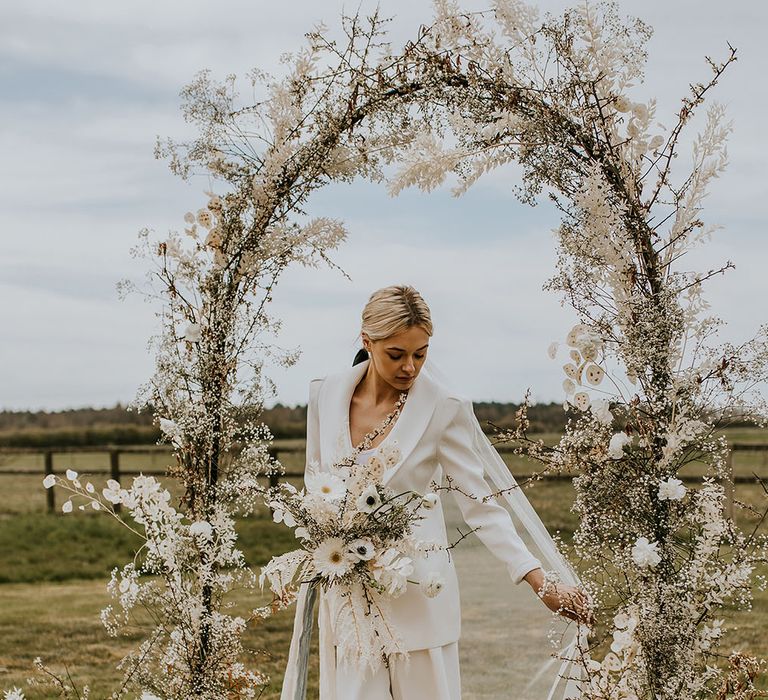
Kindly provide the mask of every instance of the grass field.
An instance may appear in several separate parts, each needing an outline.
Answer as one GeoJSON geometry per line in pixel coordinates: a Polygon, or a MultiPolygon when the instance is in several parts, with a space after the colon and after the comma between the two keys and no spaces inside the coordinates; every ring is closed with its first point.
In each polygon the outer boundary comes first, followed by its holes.
{"type": "MultiPolygon", "coordinates": [[[[102,529],[114,534],[118,529],[117,523],[106,523],[97,513],[72,516],[38,516],[40,531],[16,531],[15,542],[26,541],[26,558],[10,563],[18,578],[50,575],[48,559],[56,561],[56,574],[63,582],[9,583],[0,584],[0,688],[23,686],[32,669],[32,660],[39,655],[58,673],[68,669],[79,683],[91,683],[94,698],[104,697],[120,680],[115,664],[142,637],[140,627],[126,638],[107,638],[98,617],[99,610],[110,601],[105,586],[107,567],[113,563],[123,563],[130,554],[130,541],[125,541],[120,549],[93,546],[99,520],[102,529]],[[74,577],[81,571],[83,546],[90,552],[92,581],[74,577]],[[54,540],[39,536],[46,526],[58,534],[54,540]]],[[[542,652],[549,617],[525,584],[502,586],[503,596],[499,597],[499,585],[506,578],[502,566],[489,556],[474,535],[463,542],[456,552],[457,567],[464,571],[462,587],[462,674],[465,700],[509,697],[509,687],[522,687],[527,666],[521,661],[527,653],[542,652]]],[[[291,631],[292,611],[287,610],[248,630],[244,643],[255,653],[250,663],[271,675],[273,682],[264,695],[265,700],[277,699],[291,631]]],[[[263,563],[272,553],[288,549],[287,530],[272,523],[265,513],[237,524],[242,547],[253,566],[263,563]]],[[[729,647],[768,656],[768,640],[764,634],[768,594],[760,592],[755,602],[754,615],[746,611],[729,612],[729,647]]],[[[568,503],[566,483],[541,485],[530,491],[531,500],[552,528],[554,516],[568,503]]],[[[238,592],[231,597],[236,606],[233,612],[241,614],[267,601],[259,592],[238,592]]],[[[456,509],[447,498],[446,517],[450,528],[460,522],[456,509]]],[[[29,688],[29,699],[55,697],[49,688],[29,688]]],[[[316,697],[317,669],[312,667],[309,698],[316,697]]],[[[573,518],[560,511],[559,518],[567,533],[573,518]]],[[[5,557],[15,537],[0,542],[0,552],[5,557]]],[[[541,698],[545,695],[515,695],[516,700],[541,698]]],[[[4,525],[21,517],[4,520],[4,525]]]]}
{"type": "MultiPolygon", "coordinates": [[[[46,493],[41,484],[44,473],[43,453],[0,453],[0,516],[44,511],[46,507],[46,493]],[[29,473],[8,474],[10,470],[29,473]]],[[[73,452],[54,454],[53,470],[60,475],[70,468],[84,474],[91,472],[106,472],[110,469],[108,452],[73,452]]],[[[162,476],[172,461],[171,453],[164,449],[154,449],[150,445],[148,453],[120,453],[121,470],[162,476]]],[[[741,450],[733,453],[734,476],[751,479],[755,473],[768,479],[768,450],[741,450]]],[[[288,473],[302,473],[304,464],[304,443],[300,440],[276,440],[273,446],[280,451],[279,458],[288,473]]],[[[725,433],[730,443],[768,445],[768,431],[748,428],[731,429],[725,433]]],[[[507,453],[501,454],[514,475],[525,475],[536,471],[537,466],[526,459],[507,453]]],[[[703,474],[703,465],[692,463],[686,466],[684,475],[694,477],[703,474]]],[[[534,436],[551,445],[556,443],[559,436],[553,433],[534,436]]],[[[91,480],[99,487],[109,478],[104,474],[96,474],[91,480]]],[[[171,480],[163,480],[166,486],[175,495],[178,491],[177,485],[171,480]]],[[[68,495],[55,488],[58,507],[68,495]]]]}
{"type": "MultiPolygon", "coordinates": [[[[32,660],[39,655],[59,672],[66,666],[78,682],[91,684],[93,699],[103,697],[118,683],[117,661],[143,636],[140,628],[126,638],[110,639],[99,622],[99,610],[109,602],[105,584],[111,568],[130,561],[137,543],[124,528],[95,512],[46,515],[42,475],[0,476],[0,691],[16,685],[26,689],[28,699],[55,697],[50,688],[26,688],[25,679],[32,674],[32,660]]],[[[523,695],[509,692],[522,680],[512,675],[527,651],[541,647],[545,618],[527,586],[510,587],[509,595],[499,600],[497,588],[504,572],[495,572],[484,549],[474,537],[463,542],[456,553],[458,565],[468,573],[462,587],[463,632],[460,646],[465,700],[511,697],[523,700],[523,695]],[[515,629],[518,647],[510,639],[510,626],[515,629]],[[484,576],[470,575],[482,569],[484,576]]],[[[247,631],[245,642],[255,655],[250,662],[274,678],[263,699],[277,698],[292,622],[292,610],[288,610],[247,631]]],[[[266,510],[238,522],[239,541],[249,563],[257,568],[273,555],[290,549],[295,542],[287,528],[273,524],[266,510]]],[[[728,611],[728,647],[768,657],[768,593],[759,592],[752,611],[728,611]]],[[[570,510],[573,490],[567,481],[539,483],[525,491],[551,532],[559,531],[567,543],[578,521],[570,510]]],[[[233,596],[235,611],[244,612],[265,602],[261,594],[240,592],[233,596]]],[[[760,453],[746,453],[738,471],[766,474],[760,453]]],[[[738,484],[737,499],[756,504],[765,499],[757,485],[738,484]]],[[[89,454],[89,464],[74,460],[55,469],[74,468],[81,472],[98,468],[99,455],[89,454]]],[[[311,669],[309,698],[316,697],[317,667],[311,669]]],[[[745,528],[755,519],[737,508],[737,518],[745,528]]],[[[449,524],[458,524],[456,509],[445,511],[449,524]]],[[[159,461],[146,471],[162,471],[162,457],[159,461]]],[[[174,481],[163,479],[172,491],[177,490],[174,481]]],[[[761,442],[763,436],[742,436],[761,442]]]]}

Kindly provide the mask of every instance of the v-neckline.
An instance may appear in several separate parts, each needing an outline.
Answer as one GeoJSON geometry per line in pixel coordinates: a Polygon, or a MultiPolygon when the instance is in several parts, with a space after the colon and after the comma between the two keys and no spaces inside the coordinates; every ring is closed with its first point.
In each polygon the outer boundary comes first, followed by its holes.
{"type": "MultiPolygon", "coordinates": [[[[350,414],[351,404],[354,396],[354,392],[359,382],[356,382],[353,387],[349,398],[349,402],[346,408],[346,428],[345,433],[348,445],[353,452],[357,447],[352,443],[351,432],[351,425],[350,414]]],[[[409,404],[408,397],[401,409],[400,414],[394,422],[389,431],[382,441],[371,449],[377,450],[388,441],[396,430],[409,404]]],[[[413,387],[413,383],[409,391],[409,396],[413,387]]]]}

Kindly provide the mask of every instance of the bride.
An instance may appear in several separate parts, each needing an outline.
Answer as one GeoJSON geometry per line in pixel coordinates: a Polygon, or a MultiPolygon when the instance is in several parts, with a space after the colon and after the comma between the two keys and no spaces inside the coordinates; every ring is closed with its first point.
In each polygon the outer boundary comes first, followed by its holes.
{"type": "MultiPolygon", "coordinates": [[[[531,605],[542,604],[566,617],[591,625],[592,615],[586,594],[577,586],[562,582],[546,586],[542,561],[532,553],[521,538],[508,511],[494,499],[481,499],[490,491],[484,477],[490,475],[504,486],[512,479],[500,458],[482,435],[470,402],[447,389],[437,377],[437,371],[426,360],[433,329],[428,305],[413,287],[398,284],[375,291],[363,310],[361,334],[363,346],[350,369],[311,381],[307,415],[307,476],[352,454],[360,465],[384,443],[397,443],[401,460],[384,474],[384,482],[398,492],[412,490],[426,495],[432,484],[449,480],[464,520],[496,558],[503,562],[513,584],[524,582],[532,588],[531,605]]],[[[392,619],[408,652],[406,660],[398,656],[371,672],[346,663],[338,655],[334,637],[334,595],[320,594],[318,617],[320,645],[320,700],[458,700],[461,696],[458,644],[461,620],[458,582],[453,559],[445,549],[429,553],[429,572],[439,572],[443,587],[438,597],[426,596],[419,585],[409,585],[403,595],[391,601],[392,619]]],[[[311,620],[311,603],[307,599],[307,583],[303,583],[298,597],[293,636],[280,700],[301,700],[306,694],[306,666],[299,661],[302,651],[306,657],[307,619],[311,620]]],[[[537,536],[546,556],[557,564],[556,548],[520,490],[514,490],[513,509],[531,509],[532,516],[522,520],[531,535],[537,536]]],[[[440,495],[435,494],[436,504],[416,526],[419,537],[448,544],[440,495]]]]}

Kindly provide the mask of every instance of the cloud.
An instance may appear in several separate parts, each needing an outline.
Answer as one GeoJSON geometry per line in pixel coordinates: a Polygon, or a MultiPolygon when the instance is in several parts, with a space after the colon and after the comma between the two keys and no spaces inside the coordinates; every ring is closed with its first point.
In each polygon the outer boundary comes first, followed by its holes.
{"type": "MultiPolygon", "coordinates": [[[[321,18],[332,28],[341,9],[354,10],[358,4],[337,0],[258,3],[246,0],[109,3],[93,0],[66,2],[32,0],[0,8],[0,147],[3,153],[0,213],[3,247],[0,287],[6,301],[0,308],[4,338],[1,406],[51,408],[129,400],[153,370],[145,341],[155,328],[154,308],[138,298],[119,303],[113,283],[125,276],[141,280],[145,265],[129,256],[138,230],[147,225],[159,232],[180,227],[184,211],[198,207],[208,184],[203,177],[184,184],[152,156],[155,136],[190,134],[179,112],[179,90],[200,68],[210,67],[217,77],[259,66],[280,73],[279,54],[302,46],[303,32],[321,18]]],[[[560,369],[545,356],[546,345],[566,332],[573,320],[554,295],[540,290],[553,268],[556,213],[547,202],[531,210],[516,202],[511,186],[519,176],[513,168],[491,173],[464,197],[453,199],[445,188],[427,195],[410,189],[394,200],[381,187],[361,182],[330,187],[312,196],[311,214],[344,218],[352,235],[335,257],[354,280],[350,282],[333,271],[298,268],[288,271],[277,291],[273,310],[285,320],[280,344],[304,347],[303,360],[289,371],[274,370],[283,403],[304,402],[309,379],[349,364],[355,352],[360,310],[373,288],[404,280],[418,287],[432,306],[436,324],[433,353],[472,399],[518,400],[527,385],[542,401],[562,399],[560,369]]],[[[646,83],[636,86],[632,99],[659,98],[658,119],[669,124],[689,83],[709,76],[703,56],[724,57],[727,39],[740,48],[739,62],[728,70],[715,91],[735,121],[728,172],[715,183],[703,214],[706,221],[725,225],[710,245],[690,256],[688,264],[707,269],[733,258],[738,270],[709,283],[713,310],[728,320],[730,338],[745,338],[756,325],[754,300],[766,295],[761,261],[768,259],[762,205],[768,196],[768,181],[762,176],[768,143],[763,124],[768,99],[762,85],[763,52],[761,30],[768,18],[768,5],[753,3],[738,10],[719,2],[650,2],[624,4],[619,9],[641,15],[653,25],[646,83]]],[[[430,3],[387,0],[382,11],[395,16],[392,27],[395,48],[432,15],[430,3]]],[[[543,0],[541,9],[559,12],[567,4],[559,0],[543,0]]],[[[484,9],[486,0],[466,0],[467,9],[484,9]]]]}

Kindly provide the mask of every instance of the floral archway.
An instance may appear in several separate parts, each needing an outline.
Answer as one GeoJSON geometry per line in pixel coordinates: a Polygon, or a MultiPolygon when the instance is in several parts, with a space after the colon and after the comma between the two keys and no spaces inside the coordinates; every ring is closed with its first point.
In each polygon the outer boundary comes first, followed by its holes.
{"type": "Polygon", "coordinates": [[[545,193],[560,210],[557,269],[547,285],[573,307],[581,322],[563,337],[565,406],[570,419],[561,441],[552,448],[528,437],[525,404],[516,429],[501,435],[546,472],[572,473],[580,522],[573,548],[603,618],[595,649],[583,649],[583,698],[747,697],[759,662],[739,655],[725,667],[714,664],[724,630],[718,611],[731,602],[748,606],[754,570],[767,556],[765,537],[742,532],[725,512],[727,444],[715,432],[737,418],[765,424],[767,408],[756,387],[768,377],[768,325],[742,347],[709,344],[718,320],[706,317],[702,283],[720,271],[684,270],[684,252],[706,242],[713,229],[702,221],[701,208],[707,188],[726,166],[724,143],[730,129],[721,106],[710,106],[705,129],[694,141],[692,170],[678,175],[673,166],[686,127],[735,57],[735,50],[713,68],[709,81],[694,84],[668,129],[656,123],[655,102],[635,103],[629,95],[641,76],[650,29],[638,20],[622,20],[615,5],[587,5],[541,21],[535,8],[513,0],[496,0],[488,12],[464,14],[456,3],[436,0],[436,18],[397,54],[389,52],[384,17],[345,17],[343,41],[333,41],[323,27],[309,33],[307,47],[287,62],[287,75],[279,81],[256,70],[247,77],[256,100],[241,101],[234,76],[218,84],[205,72],[184,89],[185,116],[199,128],[192,143],[160,142],[157,151],[181,177],[205,171],[215,183],[207,203],[186,215],[184,231],[156,239],[146,230],[136,251],[155,261],[150,280],[163,305],[163,332],[156,340],[157,371],[136,400],[137,405],[151,404],[174,451],[185,498],[177,508],[154,478],[138,478],[129,489],[113,482],[99,495],[73,477],[60,482],[103,511],[119,503],[130,511],[147,552],[140,568],[131,563],[114,573],[111,585],[120,608],[103,614],[109,629],[115,633],[138,604],[154,611],[158,626],[128,659],[126,678],[131,685],[166,698],[256,697],[266,678],[244,664],[240,637],[245,627],[290,602],[281,598],[249,619],[226,614],[224,599],[232,587],[258,585],[236,544],[235,517],[260,508],[263,480],[277,466],[268,451],[270,435],[253,414],[265,398],[264,361],[270,355],[290,366],[295,356],[279,354],[265,339],[280,323],[268,313],[271,294],[287,265],[327,263],[347,234],[340,220],[310,218],[305,206],[311,193],[331,182],[365,178],[385,183],[392,195],[411,185],[430,191],[452,173],[459,175],[458,195],[493,168],[512,162],[523,166],[518,198],[531,205],[545,193]],[[704,464],[707,478],[699,489],[687,489],[679,476],[692,459],[704,464]]]}

